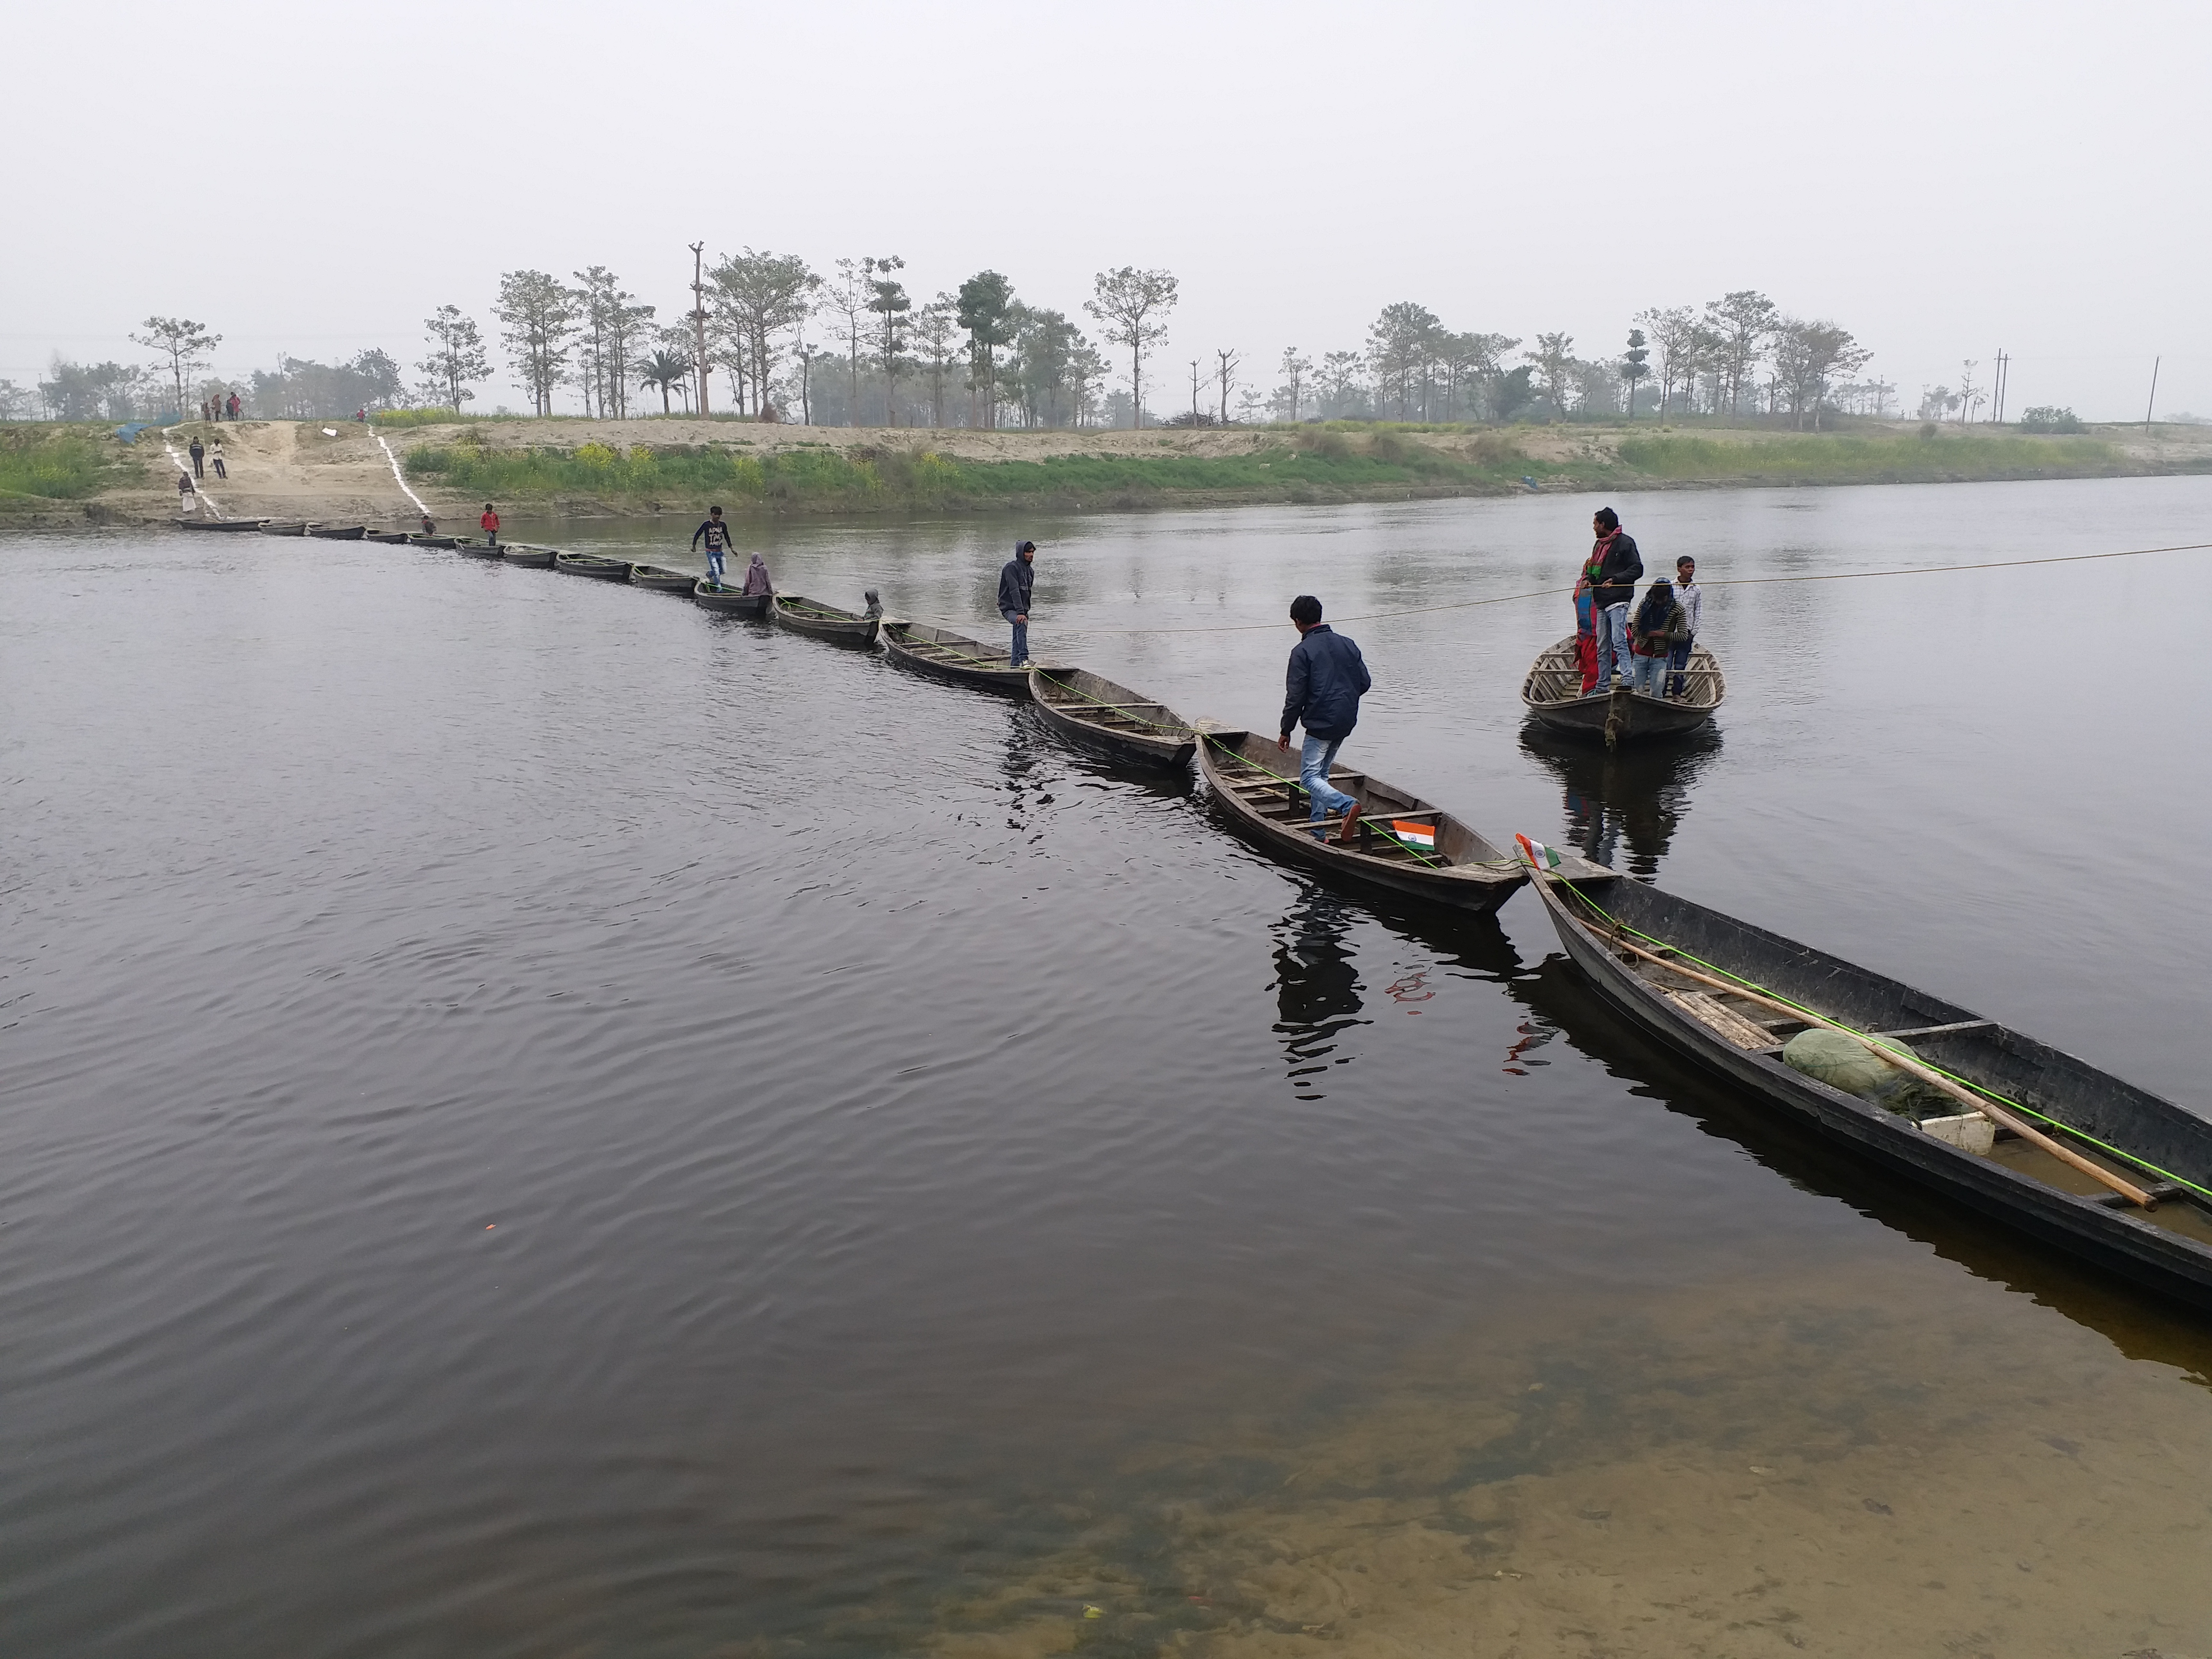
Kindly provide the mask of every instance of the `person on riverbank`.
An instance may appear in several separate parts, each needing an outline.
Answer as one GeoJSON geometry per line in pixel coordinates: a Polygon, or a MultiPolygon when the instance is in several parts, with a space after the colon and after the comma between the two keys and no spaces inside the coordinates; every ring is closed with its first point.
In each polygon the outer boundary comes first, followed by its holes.
{"type": "Polygon", "coordinates": [[[1684,611],[1688,630],[1687,636],[1676,646],[1672,656],[1666,694],[1672,698],[1686,695],[1687,666],[1701,620],[1702,590],[1695,580],[1695,560],[1686,555],[1676,561],[1675,595],[1684,611]]]}
{"type": "Polygon", "coordinates": [[[228,396],[226,401],[228,419],[234,423],[239,419],[241,407],[237,393],[234,391],[228,396]]]}
{"type": "Polygon", "coordinates": [[[1620,528],[1619,517],[1612,507],[1599,508],[1592,519],[1595,541],[1591,559],[1597,573],[1592,584],[1598,631],[1598,690],[1610,691],[1616,678],[1626,683],[1632,667],[1627,612],[1635,598],[1635,584],[1644,573],[1639,550],[1633,538],[1620,528]]]}
{"type": "Polygon", "coordinates": [[[209,447],[208,460],[217,477],[227,481],[228,477],[222,437],[218,434],[212,438],[209,447]]]}
{"type": "Polygon", "coordinates": [[[997,608],[1011,629],[1010,667],[1019,668],[1028,665],[1028,623],[1033,590],[1036,544],[1026,538],[1017,544],[1014,556],[1002,568],[997,592],[997,608]]]}
{"type": "Polygon", "coordinates": [[[432,536],[436,534],[436,526],[430,514],[426,509],[421,515],[421,529],[420,533],[425,536],[432,536]]]}
{"type": "Polygon", "coordinates": [[[496,546],[501,520],[493,503],[486,502],[479,520],[480,528],[485,533],[488,546],[496,546]]]}
{"type": "Polygon", "coordinates": [[[762,555],[757,550],[750,557],[742,584],[742,592],[748,595],[765,595],[773,592],[771,578],[762,555]]]}
{"type": "Polygon", "coordinates": [[[1300,782],[1307,793],[1314,838],[1327,839],[1322,820],[1340,811],[1345,816],[1336,840],[1348,843],[1362,811],[1356,799],[1334,788],[1328,781],[1333,761],[1357,724],[1359,698],[1371,688],[1371,679],[1357,644],[1322,623],[1322,605],[1316,596],[1302,593],[1292,601],[1289,615],[1302,637],[1291,653],[1286,675],[1286,695],[1278,742],[1279,749],[1287,751],[1291,731],[1302,722],[1306,732],[1301,748],[1300,782]]]}
{"type": "Polygon", "coordinates": [[[180,513],[197,509],[196,490],[191,477],[180,470],[178,477],[179,509],[180,513]]]}
{"type": "Polygon", "coordinates": [[[191,461],[194,478],[204,478],[204,463],[205,449],[200,438],[195,434],[188,447],[188,453],[191,461]]]}
{"type": "Polygon", "coordinates": [[[708,518],[697,527],[691,539],[691,550],[696,552],[704,538],[709,586],[718,591],[722,586],[725,557],[730,545],[729,526],[723,519],[723,509],[719,504],[710,507],[708,518]]]}
{"type": "Polygon", "coordinates": [[[1655,580],[1637,608],[1632,623],[1631,690],[1656,697],[1664,697],[1674,648],[1688,638],[1688,626],[1684,611],[1667,579],[1655,580]]]}

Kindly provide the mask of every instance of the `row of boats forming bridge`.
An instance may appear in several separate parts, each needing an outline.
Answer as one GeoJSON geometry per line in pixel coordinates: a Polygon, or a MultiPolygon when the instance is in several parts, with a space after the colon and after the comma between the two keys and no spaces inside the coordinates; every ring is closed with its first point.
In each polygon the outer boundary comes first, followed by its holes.
{"type": "MultiPolygon", "coordinates": [[[[180,521],[197,527],[410,544],[686,596],[705,609],[851,649],[878,652],[916,674],[1031,702],[1046,726],[1070,743],[1118,767],[1182,771],[1195,763],[1224,823],[1274,856],[1397,900],[1486,914],[1532,883],[1568,956],[1614,1010],[1707,1073],[1811,1126],[1830,1139],[1960,1204],[2155,1290],[2212,1312],[2212,1121],[1983,1015],[1611,869],[1519,838],[1509,851],[1441,805],[1351,767],[1333,768],[1330,783],[1361,804],[1350,840],[1339,840],[1341,819],[1310,820],[1304,790],[1271,732],[1186,718],[1163,702],[1084,669],[1054,663],[1012,664],[1006,652],[937,625],[844,609],[799,594],[739,592],[669,568],[524,544],[492,545],[467,538],[247,520],[180,521]],[[1845,1034],[1913,1088],[1850,1092],[1786,1060],[1791,1038],[1817,1028],[1845,1034]]],[[[1594,737],[1636,734],[1656,739],[1709,720],[1724,685],[1708,653],[1687,697],[1649,712],[1661,700],[1624,693],[1581,696],[1569,640],[1546,648],[1522,690],[1532,719],[1546,706],[1582,705],[1551,725],[1594,737]]]]}

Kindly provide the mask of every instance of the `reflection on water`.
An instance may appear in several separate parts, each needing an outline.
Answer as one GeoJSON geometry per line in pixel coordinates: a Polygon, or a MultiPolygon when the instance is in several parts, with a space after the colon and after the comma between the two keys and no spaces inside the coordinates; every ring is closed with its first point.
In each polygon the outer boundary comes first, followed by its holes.
{"type": "Polygon", "coordinates": [[[1340,1036],[1350,1027],[1370,1023],[1362,1018],[1362,983],[1347,938],[1353,916],[1346,900],[1318,885],[1309,885],[1273,932],[1279,1019],[1274,1029],[1283,1042],[1292,1088],[1301,1099],[1322,1099],[1321,1077],[1333,1066],[1348,1065],[1355,1055],[1337,1053],[1340,1036]]]}
{"type": "Polygon", "coordinates": [[[1550,732],[1531,723],[1522,730],[1522,750],[1560,780],[1566,841],[1594,861],[1612,867],[1626,842],[1628,872],[1643,877],[1654,875],[1688,808],[1691,788],[1718,757],[1723,744],[1720,732],[1711,726],[1677,739],[1625,744],[1616,749],[1550,732]]]}

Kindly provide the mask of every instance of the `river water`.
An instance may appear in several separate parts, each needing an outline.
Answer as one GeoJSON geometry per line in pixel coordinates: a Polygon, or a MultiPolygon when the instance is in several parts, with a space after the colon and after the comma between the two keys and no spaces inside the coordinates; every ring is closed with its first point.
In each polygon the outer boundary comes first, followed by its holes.
{"type": "MultiPolygon", "coordinates": [[[[1316,1652],[2106,1654],[2212,1650],[2212,1328],[1825,1151],[1638,1039],[1579,985],[1527,896],[1490,922],[1391,908],[1280,868],[1216,826],[1196,786],[1120,774],[1060,749],[1021,708],[648,592],[409,548],[89,532],[0,539],[0,1647],[38,1655],[605,1656],[1316,1652]]],[[[2164,480],[1647,495],[1617,501],[1651,565],[1693,551],[1732,695],[1711,738],[1613,762],[1522,733],[1519,675],[1571,619],[1559,599],[1465,605],[1565,583],[1588,543],[1586,498],[779,528],[758,534],[783,590],[978,627],[1012,538],[1041,541],[1034,645],[1203,716],[1272,719],[1297,591],[1347,620],[1377,679],[1346,758],[1506,835],[1565,842],[1996,1016],[2204,1110],[2212,806],[2191,653],[2203,553],[1878,580],[1753,580],[2194,541],[2212,481],[2164,480]]],[[[512,526],[513,534],[684,563],[684,526],[512,526]]]]}

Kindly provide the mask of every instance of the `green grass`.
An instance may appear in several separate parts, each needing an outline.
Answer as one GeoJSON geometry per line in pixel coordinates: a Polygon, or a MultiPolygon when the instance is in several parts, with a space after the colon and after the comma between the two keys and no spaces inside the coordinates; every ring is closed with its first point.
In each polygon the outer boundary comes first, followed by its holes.
{"type": "Polygon", "coordinates": [[[98,436],[83,426],[38,422],[0,427],[0,497],[75,501],[92,495],[110,482],[117,468],[117,441],[102,428],[98,436]]]}
{"type": "Polygon", "coordinates": [[[1620,441],[1619,451],[1623,465],[1644,477],[1683,482],[1909,482],[2099,475],[2119,470],[2122,457],[2112,445],[2098,440],[1975,436],[1807,434],[1752,442],[1680,436],[1631,437],[1620,441]]]}
{"type": "Polygon", "coordinates": [[[373,426],[396,429],[434,425],[454,424],[499,417],[481,414],[459,413],[448,407],[417,407],[380,410],[371,413],[370,422],[373,426]]]}

